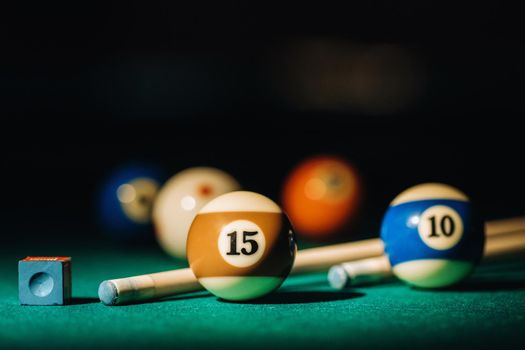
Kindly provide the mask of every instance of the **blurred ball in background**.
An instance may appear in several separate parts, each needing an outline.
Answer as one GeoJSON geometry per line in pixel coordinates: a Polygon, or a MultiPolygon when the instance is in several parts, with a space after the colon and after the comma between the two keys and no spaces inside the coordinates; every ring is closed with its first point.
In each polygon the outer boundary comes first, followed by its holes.
{"type": "Polygon", "coordinates": [[[317,156],[304,161],[293,169],[284,183],[282,199],[284,208],[296,230],[298,235],[315,240],[324,240],[336,234],[354,218],[359,207],[362,188],[361,182],[355,168],[344,160],[334,156],[317,156]]]}
{"type": "Polygon", "coordinates": [[[181,171],[168,180],[159,193],[153,209],[153,218],[157,239],[161,247],[171,256],[182,259],[186,259],[186,242],[190,226],[198,211],[211,200],[220,195],[241,189],[239,183],[229,174],[219,169],[208,167],[197,167],[181,171]]]}
{"type": "Polygon", "coordinates": [[[151,214],[154,201],[164,178],[162,171],[153,165],[141,164],[125,164],[116,169],[103,181],[99,192],[97,209],[99,221],[105,234],[111,237],[123,240],[143,239],[152,236],[151,221],[151,214]]]}
{"type": "Polygon", "coordinates": [[[292,43],[283,50],[283,59],[277,80],[281,82],[279,89],[291,105],[299,109],[310,110],[349,111],[366,115],[388,115],[412,108],[424,93],[426,84],[426,70],[422,61],[416,54],[407,48],[399,45],[373,44],[360,45],[341,40],[317,38],[301,40],[292,43]]]}

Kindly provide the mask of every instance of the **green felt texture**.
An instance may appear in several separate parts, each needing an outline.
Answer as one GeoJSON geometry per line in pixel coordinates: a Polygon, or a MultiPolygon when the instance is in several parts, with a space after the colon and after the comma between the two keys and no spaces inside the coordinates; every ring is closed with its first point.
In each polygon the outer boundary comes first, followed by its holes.
{"type": "Polygon", "coordinates": [[[334,291],[327,285],[325,274],[290,277],[278,292],[258,302],[246,303],[224,302],[204,291],[159,301],[126,306],[106,307],[96,300],[98,285],[102,280],[170,269],[178,265],[155,247],[144,249],[105,248],[83,244],[62,248],[52,247],[33,249],[4,249],[1,256],[0,273],[2,280],[0,291],[0,348],[120,348],[125,345],[131,348],[154,347],[179,348],[188,347],[241,348],[316,348],[321,347],[355,349],[372,347],[379,348],[521,348],[525,342],[525,259],[520,257],[504,262],[482,265],[467,283],[453,290],[435,291],[417,290],[397,282],[343,291],[334,291]],[[55,255],[71,255],[73,259],[73,306],[19,306],[17,292],[17,260],[25,256],[38,254],[55,255]]]}

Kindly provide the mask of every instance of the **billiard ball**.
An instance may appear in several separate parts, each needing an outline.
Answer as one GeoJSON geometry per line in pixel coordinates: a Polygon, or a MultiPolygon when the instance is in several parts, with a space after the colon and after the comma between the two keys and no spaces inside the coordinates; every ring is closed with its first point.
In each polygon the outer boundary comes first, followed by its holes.
{"type": "Polygon", "coordinates": [[[253,299],[263,296],[275,290],[280,286],[291,270],[296,254],[296,246],[290,222],[279,206],[267,197],[253,192],[237,191],[220,196],[210,202],[199,211],[190,228],[187,245],[188,260],[191,268],[201,285],[215,295],[223,299],[237,301],[253,299]]]}
{"type": "Polygon", "coordinates": [[[381,236],[385,245],[385,252],[389,259],[395,275],[402,280],[417,287],[426,288],[438,288],[450,286],[463,280],[471,273],[482,256],[485,238],[483,221],[475,211],[467,196],[458,189],[444,184],[434,183],[426,183],[408,189],[397,196],[391,203],[383,219],[381,230],[381,236]]]}
{"type": "Polygon", "coordinates": [[[232,176],[221,170],[209,167],[196,167],[181,171],[167,181],[160,191],[153,208],[153,219],[157,240],[162,248],[171,256],[182,259],[186,259],[186,242],[189,228],[196,214],[206,203],[220,195],[240,189],[240,185],[232,176]]]}
{"type": "Polygon", "coordinates": [[[144,238],[151,235],[151,212],[154,200],[163,179],[162,171],[153,165],[143,164],[124,164],[114,170],[102,184],[98,193],[97,209],[99,221],[105,233],[115,238],[122,239],[133,239],[144,238]]]}
{"type": "Polygon", "coordinates": [[[294,224],[297,234],[310,239],[323,240],[338,232],[349,223],[356,214],[359,204],[361,186],[357,171],[345,160],[332,156],[319,156],[305,160],[294,168],[284,183],[282,201],[284,210],[294,224]]]}

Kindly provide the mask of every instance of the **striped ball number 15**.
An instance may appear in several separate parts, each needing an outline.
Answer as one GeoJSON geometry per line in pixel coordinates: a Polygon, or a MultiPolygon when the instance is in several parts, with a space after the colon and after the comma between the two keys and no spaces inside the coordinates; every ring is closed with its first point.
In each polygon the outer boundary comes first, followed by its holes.
{"type": "Polygon", "coordinates": [[[418,226],[418,232],[421,239],[425,244],[431,248],[438,250],[445,250],[453,248],[460,240],[463,234],[463,221],[460,215],[451,207],[443,205],[436,205],[425,210],[421,215],[418,226]]]}
{"type": "Polygon", "coordinates": [[[264,233],[260,227],[251,221],[245,220],[236,220],[224,226],[221,231],[218,238],[218,245],[219,251],[223,259],[229,264],[238,267],[248,267],[258,262],[261,258],[264,252],[266,242],[264,233]]]}

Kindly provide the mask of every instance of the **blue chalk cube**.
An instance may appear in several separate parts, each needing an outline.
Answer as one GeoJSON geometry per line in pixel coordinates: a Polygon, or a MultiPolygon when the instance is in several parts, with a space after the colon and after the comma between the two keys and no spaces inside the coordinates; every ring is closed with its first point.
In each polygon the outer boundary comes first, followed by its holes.
{"type": "Polygon", "coordinates": [[[63,305],[69,303],[71,296],[71,257],[27,257],[19,261],[19,300],[21,305],[63,305]]]}

